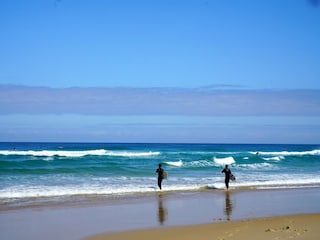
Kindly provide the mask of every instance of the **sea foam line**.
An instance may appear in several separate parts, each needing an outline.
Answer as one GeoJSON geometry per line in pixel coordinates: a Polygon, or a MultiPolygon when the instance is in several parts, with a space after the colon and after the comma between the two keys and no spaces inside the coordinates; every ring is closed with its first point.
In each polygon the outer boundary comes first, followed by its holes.
{"type": "Polygon", "coordinates": [[[63,157],[81,157],[90,155],[99,156],[107,156],[128,157],[144,157],[158,155],[161,153],[159,152],[151,152],[153,151],[145,152],[130,152],[124,151],[126,152],[116,151],[108,151],[103,149],[99,149],[97,150],[73,151],[53,150],[43,150],[39,151],[31,150],[24,151],[10,150],[4,150],[0,151],[0,155],[13,156],[25,156],[46,157],[52,157],[56,156],[63,157]]]}
{"type": "Polygon", "coordinates": [[[255,152],[250,152],[250,154],[253,154],[258,155],[256,154],[263,155],[269,155],[286,156],[295,156],[312,155],[320,155],[320,149],[314,149],[316,150],[306,151],[300,151],[302,152],[296,151],[288,151],[270,152],[263,152],[265,151],[259,152],[261,151],[255,152]]]}
{"type": "MultiPolygon", "coordinates": [[[[120,183],[116,185],[107,186],[103,184],[82,185],[80,188],[78,185],[68,186],[17,186],[0,190],[0,201],[6,202],[7,201],[28,198],[59,197],[64,197],[89,195],[101,195],[124,194],[147,193],[157,191],[158,189],[154,181],[150,182],[146,184],[127,184],[120,183]]],[[[300,179],[291,179],[258,181],[238,181],[231,182],[231,188],[251,187],[263,189],[274,188],[274,189],[281,188],[292,188],[302,186],[320,186],[320,178],[302,178],[300,179]]],[[[223,178],[211,179],[204,179],[198,182],[196,178],[185,178],[181,179],[173,179],[173,183],[164,183],[164,191],[182,191],[199,190],[204,187],[215,189],[224,189],[223,178]]]]}

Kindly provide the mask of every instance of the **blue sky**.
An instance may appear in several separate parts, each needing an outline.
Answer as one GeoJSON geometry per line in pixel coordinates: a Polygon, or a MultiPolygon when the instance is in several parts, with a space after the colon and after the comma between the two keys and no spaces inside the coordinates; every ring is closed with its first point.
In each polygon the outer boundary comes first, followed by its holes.
{"type": "Polygon", "coordinates": [[[0,141],[60,141],[103,142],[181,142],[232,143],[320,143],[320,3],[316,0],[233,0],[223,1],[213,0],[201,1],[197,0],[111,1],[39,0],[35,1],[1,0],[0,5],[0,141]]]}

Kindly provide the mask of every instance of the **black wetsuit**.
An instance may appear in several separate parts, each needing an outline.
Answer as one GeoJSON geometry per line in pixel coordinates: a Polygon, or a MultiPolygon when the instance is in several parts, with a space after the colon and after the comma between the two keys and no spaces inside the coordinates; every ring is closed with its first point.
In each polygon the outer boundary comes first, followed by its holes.
{"type": "Polygon", "coordinates": [[[225,167],[222,171],[222,173],[225,173],[225,183],[227,190],[229,187],[229,183],[231,175],[231,170],[227,167],[225,167]]]}
{"type": "Polygon", "coordinates": [[[158,185],[161,191],[162,187],[163,174],[164,170],[160,167],[156,170],[156,173],[158,173],[158,185]]]}

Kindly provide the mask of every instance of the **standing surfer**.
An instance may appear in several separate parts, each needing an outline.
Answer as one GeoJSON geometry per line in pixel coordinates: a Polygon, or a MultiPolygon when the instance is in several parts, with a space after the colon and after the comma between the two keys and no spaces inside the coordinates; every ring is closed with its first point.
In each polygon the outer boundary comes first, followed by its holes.
{"type": "Polygon", "coordinates": [[[225,165],[225,167],[222,171],[222,173],[225,173],[225,184],[227,191],[229,188],[229,182],[232,175],[231,171],[228,167],[228,165],[225,165]]]}
{"type": "Polygon", "coordinates": [[[156,172],[158,175],[158,186],[160,189],[161,191],[162,187],[162,181],[164,178],[164,171],[161,164],[159,164],[158,166],[158,170],[157,168],[156,172]]]}

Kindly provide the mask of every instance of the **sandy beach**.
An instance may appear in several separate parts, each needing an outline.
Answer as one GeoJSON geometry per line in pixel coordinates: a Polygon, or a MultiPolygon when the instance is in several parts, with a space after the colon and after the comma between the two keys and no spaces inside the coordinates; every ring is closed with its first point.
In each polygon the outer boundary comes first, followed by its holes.
{"type": "Polygon", "coordinates": [[[298,189],[257,190],[232,190],[228,192],[221,190],[207,190],[192,192],[156,192],[142,195],[126,196],[121,196],[110,198],[101,196],[94,199],[81,201],[77,200],[64,204],[45,203],[41,205],[21,208],[17,207],[11,208],[0,206],[0,232],[1,239],[87,239],[146,239],[155,238],[180,239],[246,239],[253,234],[258,234],[260,239],[318,239],[320,235],[320,207],[319,203],[320,195],[319,188],[300,188],[298,189]]]}
{"type": "Polygon", "coordinates": [[[125,232],[113,234],[106,234],[90,238],[90,240],[118,240],[129,239],[133,240],[148,239],[161,240],[159,239],[178,240],[191,240],[195,239],[210,240],[215,239],[219,240],[228,239],[258,239],[262,240],[279,239],[319,239],[320,235],[320,214],[310,214],[306,215],[297,215],[259,219],[231,222],[189,226],[147,230],[125,232]]]}

